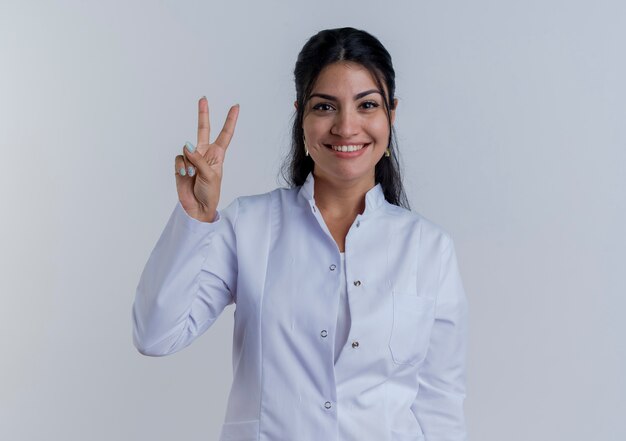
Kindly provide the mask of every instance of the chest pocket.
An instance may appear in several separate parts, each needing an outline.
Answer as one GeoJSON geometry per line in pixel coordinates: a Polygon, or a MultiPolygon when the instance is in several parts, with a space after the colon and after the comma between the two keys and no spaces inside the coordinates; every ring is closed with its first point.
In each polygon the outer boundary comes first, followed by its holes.
{"type": "Polygon", "coordinates": [[[422,361],[426,355],[435,314],[435,299],[430,297],[418,296],[414,293],[392,292],[393,304],[393,320],[389,347],[393,361],[397,364],[405,364],[414,365],[422,361]]]}

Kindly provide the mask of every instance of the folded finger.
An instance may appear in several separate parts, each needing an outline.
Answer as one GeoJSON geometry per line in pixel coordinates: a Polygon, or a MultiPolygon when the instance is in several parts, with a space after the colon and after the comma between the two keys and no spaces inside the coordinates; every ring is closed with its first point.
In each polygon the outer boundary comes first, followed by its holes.
{"type": "Polygon", "coordinates": [[[175,174],[177,174],[183,177],[187,175],[187,171],[186,169],[187,167],[185,163],[184,156],[182,155],[177,155],[175,159],[175,174]]]}

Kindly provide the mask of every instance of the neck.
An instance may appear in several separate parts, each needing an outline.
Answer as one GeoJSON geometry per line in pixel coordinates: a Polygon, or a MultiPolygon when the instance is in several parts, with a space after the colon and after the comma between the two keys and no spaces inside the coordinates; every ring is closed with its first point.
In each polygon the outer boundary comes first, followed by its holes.
{"type": "Polygon", "coordinates": [[[336,219],[343,218],[353,218],[358,214],[362,214],[365,208],[365,196],[368,191],[375,186],[375,180],[374,175],[368,177],[351,180],[339,180],[319,175],[314,172],[314,197],[316,205],[325,213],[336,219]]]}

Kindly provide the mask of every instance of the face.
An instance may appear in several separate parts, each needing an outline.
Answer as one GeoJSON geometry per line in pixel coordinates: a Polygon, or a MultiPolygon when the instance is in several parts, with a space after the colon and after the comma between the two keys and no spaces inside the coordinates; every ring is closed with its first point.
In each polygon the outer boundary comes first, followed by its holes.
{"type": "MultiPolygon", "coordinates": [[[[358,64],[350,62],[338,62],[327,66],[320,73],[304,110],[303,127],[307,148],[314,163],[314,172],[316,176],[335,181],[367,181],[373,186],[375,166],[387,150],[390,131],[383,99],[374,79],[367,69],[358,64]],[[345,150],[344,146],[348,147],[346,152],[337,150],[345,150]]],[[[395,118],[395,108],[391,113],[391,124],[395,118]]]]}

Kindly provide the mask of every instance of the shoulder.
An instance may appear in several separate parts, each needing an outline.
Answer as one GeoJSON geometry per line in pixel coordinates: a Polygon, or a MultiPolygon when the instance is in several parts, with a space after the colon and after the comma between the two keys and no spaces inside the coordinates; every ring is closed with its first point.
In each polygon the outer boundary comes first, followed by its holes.
{"type": "Polygon", "coordinates": [[[421,244],[429,243],[440,248],[446,248],[452,240],[451,234],[446,228],[419,212],[385,202],[382,212],[386,221],[392,224],[392,228],[397,228],[399,232],[413,231],[418,230],[421,244]]]}
{"type": "Polygon", "coordinates": [[[298,188],[291,188],[281,187],[265,192],[256,194],[237,196],[223,211],[230,213],[232,218],[240,220],[247,219],[260,219],[271,210],[276,210],[287,205],[293,205],[296,201],[298,188]]]}
{"type": "Polygon", "coordinates": [[[286,199],[290,200],[294,199],[297,194],[297,188],[279,187],[267,192],[255,194],[240,196],[235,199],[240,211],[243,210],[247,211],[265,208],[272,204],[273,201],[281,201],[286,199]]]}

